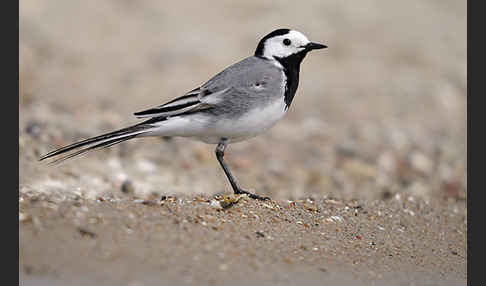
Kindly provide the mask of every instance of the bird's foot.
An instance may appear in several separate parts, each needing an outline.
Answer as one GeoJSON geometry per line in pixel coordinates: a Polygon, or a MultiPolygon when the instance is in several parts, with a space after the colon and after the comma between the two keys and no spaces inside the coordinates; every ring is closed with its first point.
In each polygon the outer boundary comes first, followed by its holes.
{"type": "Polygon", "coordinates": [[[249,196],[247,197],[251,197],[250,198],[264,201],[265,200],[271,200],[271,198],[269,197],[263,197],[249,192],[241,189],[238,189],[233,193],[238,194],[245,194],[249,196]]]}

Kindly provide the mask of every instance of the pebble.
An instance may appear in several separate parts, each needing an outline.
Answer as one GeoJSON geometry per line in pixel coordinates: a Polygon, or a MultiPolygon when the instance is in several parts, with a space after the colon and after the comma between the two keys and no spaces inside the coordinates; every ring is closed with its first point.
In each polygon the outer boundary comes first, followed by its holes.
{"type": "Polygon", "coordinates": [[[263,232],[257,231],[255,232],[258,237],[264,238],[265,236],[265,234],[263,232]]]}
{"type": "Polygon", "coordinates": [[[423,153],[416,151],[410,155],[410,162],[413,168],[425,174],[429,174],[433,171],[434,165],[433,161],[423,154],[423,153]]]}
{"type": "Polygon", "coordinates": [[[233,205],[237,203],[242,197],[247,195],[236,195],[232,194],[230,195],[223,196],[223,200],[220,201],[220,204],[222,208],[228,208],[233,205]]]}
{"type": "Polygon", "coordinates": [[[340,205],[344,204],[342,202],[331,199],[325,199],[324,202],[330,204],[336,205],[340,205]]]}
{"type": "Polygon", "coordinates": [[[266,208],[273,209],[275,209],[275,207],[271,205],[264,203],[261,205],[266,208]]]}
{"type": "Polygon", "coordinates": [[[41,124],[36,121],[30,121],[27,125],[25,130],[27,134],[28,134],[35,138],[39,138],[41,133],[41,124]]]}
{"type": "Polygon", "coordinates": [[[403,211],[408,214],[412,216],[415,216],[415,213],[412,211],[408,209],[404,209],[403,211]]]}
{"type": "Polygon", "coordinates": [[[343,220],[344,219],[340,216],[331,216],[327,218],[324,220],[327,222],[342,222],[343,220]]]}
{"type": "Polygon", "coordinates": [[[135,190],[133,183],[129,180],[125,180],[122,184],[121,187],[121,191],[126,194],[133,194],[135,190]]]}
{"type": "Polygon", "coordinates": [[[220,202],[220,201],[214,199],[210,201],[210,207],[218,210],[222,210],[223,208],[220,202]]]}
{"type": "Polygon", "coordinates": [[[318,211],[318,208],[313,204],[308,203],[304,203],[304,208],[309,211],[314,211],[312,212],[318,211]]]}
{"type": "Polygon", "coordinates": [[[19,222],[26,222],[31,220],[31,216],[29,214],[21,212],[19,212],[19,222]]]}
{"type": "Polygon", "coordinates": [[[80,234],[84,237],[94,238],[96,237],[96,233],[93,232],[81,227],[78,227],[77,229],[80,234]]]}

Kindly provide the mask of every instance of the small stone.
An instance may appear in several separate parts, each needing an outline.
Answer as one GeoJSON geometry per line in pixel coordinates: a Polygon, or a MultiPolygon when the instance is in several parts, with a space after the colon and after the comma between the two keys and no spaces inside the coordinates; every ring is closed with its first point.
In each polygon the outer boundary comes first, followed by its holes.
{"type": "Polygon", "coordinates": [[[263,203],[262,206],[266,208],[273,209],[275,209],[273,206],[265,203],[263,203]]]}
{"type": "Polygon", "coordinates": [[[331,216],[327,218],[326,217],[325,222],[341,222],[343,221],[343,217],[339,216],[331,216]]]}
{"type": "Polygon", "coordinates": [[[221,207],[225,209],[230,207],[237,203],[243,196],[247,196],[245,195],[240,195],[230,194],[232,195],[223,196],[223,198],[220,202],[221,207]]]}
{"type": "Polygon", "coordinates": [[[221,205],[220,201],[216,200],[214,200],[214,199],[210,201],[210,207],[215,209],[220,210],[224,208],[221,205]]]}
{"type": "Polygon", "coordinates": [[[19,222],[27,222],[31,220],[31,216],[29,214],[21,212],[19,212],[19,222]]]}
{"type": "Polygon", "coordinates": [[[95,233],[84,228],[78,227],[77,229],[80,234],[84,237],[95,238],[96,236],[96,234],[95,233]]]}
{"type": "Polygon", "coordinates": [[[382,199],[387,200],[391,199],[393,195],[388,189],[385,189],[382,193],[381,195],[382,199]]]}
{"type": "Polygon", "coordinates": [[[151,200],[143,200],[142,204],[144,205],[151,206],[156,206],[157,204],[155,201],[151,200]]]}
{"type": "Polygon", "coordinates": [[[166,199],[167,202],[174,202],[178,199],[177,198],[172,196],[168,196],[166,199]]]}
{"type": "Polygon", "coordinates": [[[414,169],[415,169],[425,174],[430,174],[433,170],[434,166],[433,161],[424,155],[423,153],[416,151],[417,152],[413,152],[410,156],[410,162],[414,169]]]}
{"type": "Polygon", "coordinates": [[[415,216],[415,214],[412,210],[406,209],[403,210],[403,211],[408,214],[412,216],[415,216]]]}
{"type": "Polygon", "coordinates": [[[121,189],[122,192],[126,194],[133,194],[135,190],[133,183],[129,180],[125,180],[122,184],[121,189]]]}
{"type": "Polygon", "coordinates": [[[27,125],[25,130],[27,134],[28,134],[35,138],[39,138],[41,133],[41,124],[36,121],[30,121],[27,125]]]}
{"type": "Polygon", "coordinates": [[[194,201],[199,202],[208,202],[208,201],[205,197],[201,196],[196,196],[194,199],[194,201]]]}
{"type": "Polygon", "coordinates": [[[340,205],[344,204],[342,202],[331,199],[325,199],[324,202],[330,204],[336,205],[340,205]]]}
{"type": "Polygon", "coordinates": [[[304,203],[304,207],[306,210],[314,212],[318,210],[316,206],[313,204],[306,202],[304,203]]]}

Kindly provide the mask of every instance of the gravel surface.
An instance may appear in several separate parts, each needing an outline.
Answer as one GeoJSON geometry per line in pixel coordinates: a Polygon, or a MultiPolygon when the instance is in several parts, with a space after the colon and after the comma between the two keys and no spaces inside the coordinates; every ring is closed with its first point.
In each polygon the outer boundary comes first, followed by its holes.
{"type": "Polygon", "coordinates": [[[356,201],[340,201],[328,199],[310,199],[287,202],[262,202],[242,197],[168,197],[149,200],[135,199],[108,199],[88,200],[78,197],[22,195],[21,209],[29,210],[23,220],[20,242],[21,282],[27,283],[42,278],[52,283],[73,280],[81,284],[92,281],[99,285],[224,285],[228,284],[245,285],[249,282],[259,284],[303,284],[322,285],[323,280],[341,285],[465,285],[466,252],[465,247],[466,224],[464,207],[440,207],[398,196],[388,201],[377,201],[360,204],[356,201]]]}
{"type": "Polygon", "coordinates": [[[275,3],[271,1],[168,3],[157,1],[45,1],[20,2],[19,117],[19,268],[21,285],[248,285],[323,285],[466,285],[467,248],[466,3],[459,1],[361,1],[352,5],[337,1],[286,1],[275,3]],[[38,160],[39,156],[63,145],[139,122],[131,113],[161,104],[198,86],[222,69],[252,53],[259,38],[278,27],[292,27],[330,48],[310,54],[302,63],[299,89],[287,116],[265,135],[228,147],[225,158],[243,187],[273,200],[262,202],[234,195],[214,155],[214,146],[179,138],[150,138],[131,141],[51,167],[38,160]]]}

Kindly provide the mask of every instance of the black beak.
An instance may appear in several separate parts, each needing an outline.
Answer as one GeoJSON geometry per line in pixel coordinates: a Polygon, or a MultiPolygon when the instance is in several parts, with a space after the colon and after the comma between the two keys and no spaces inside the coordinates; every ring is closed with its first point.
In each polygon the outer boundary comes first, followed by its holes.
{"type": "Polygon", "coordinates": [[[309,42],[311,43],[308,43],[305,47],[305,49],[309,51],[319,49],[327,48],[327,46],[319,43],[309,42]]]}

